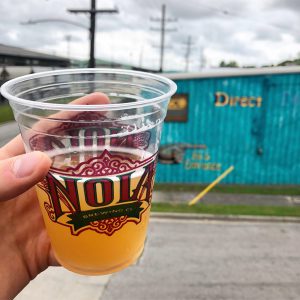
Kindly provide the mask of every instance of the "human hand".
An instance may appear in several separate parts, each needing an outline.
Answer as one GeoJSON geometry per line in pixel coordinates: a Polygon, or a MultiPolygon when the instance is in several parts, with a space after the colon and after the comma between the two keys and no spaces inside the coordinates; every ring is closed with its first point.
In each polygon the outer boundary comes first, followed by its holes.
{"type": "Polygon", "coordinates": [[[46,232],[35,190],[33,186],[45,177],[50,167],[51,161],[47,155],[40,152],[35,152],[24,154],[24,147],[20,136],[18,136],[0,150],[0,234],[1,238],[0,249],[0,255],[1,259],[0,268],[1,281],[0,292],[0,299],[12,299],[36,276],[50,265],[56,265],[57,263],[51,248],[51,244],[46,232]]]}
{"type": "MultiPolygon", "coordinates": [[[[5,300],[12,299],[35,277],[49,266],[59,264],[56,260],[46,231],[34,185],[43,179],[47,173],[51,165],[51,160],[46,154],[36,151],[24,155],[24,148],[21,136],[20,135],[0,149],[0,234],[1,238],[0,249],[0,255],[1,259],[0,268],[0,300],[5,299],[5,300]]],[[[73,104],[105,104],[110,102],[106,95],[99,93],[94,93],[73,101],[73,104]]],[[[56,117],[70,118],[73,116],[63,113],[58,113],[56,117]]],[[[41,122],[36,124],[40,128],[46,125],[41,122]]]]}

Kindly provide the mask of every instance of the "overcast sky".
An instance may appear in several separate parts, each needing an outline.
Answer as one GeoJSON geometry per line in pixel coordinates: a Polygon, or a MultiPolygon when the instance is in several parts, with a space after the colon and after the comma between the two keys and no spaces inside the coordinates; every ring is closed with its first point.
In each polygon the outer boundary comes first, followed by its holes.
{"type": "MultiPolygon", "coordinates": [[[[253,65],[260,66],[270,64],[276,64],[284,60],[296,58],[300,52],[300,0],[186,0],[123,0],[119,1],[105,0],[97,0],[97,8],[112,8],[117,5],[119,14],[97,16],[96,57],[155,69],[159,68],[159,56],[160,32],[151,30],[152,27],[159,28],[160,23],[150,20],[161,16],[161,7],[164,2],[166,6],[167,19],[178,19],[173,22],[167,22],[167,29],[177,29],[166,33],[166,43],[164,67],[168,70],[184,70],[186,66],[187,39],[191,36],[192,43],[189,62],[189,71],[198,71],[201,66],[201,59],[206,68],[218,66],[221,60],[229,61],[234,59],[240,65],[253,65]]],[[[68,47],[67,36],[71,36],[70,47],[70,57],[81,59],[88,59],[89,51],[89,39],[88,30],[68,24],[51,22],[32,25],[20,24],[29,20],[56,18],[77,22],[89,27],[89,19],[87,15],[75,15],[67,12],[67,8],[89,8],[90,0],[1,0],[0,5],[1,18],[0,23],[0,43],[11,45],[62,56],[68,56],[68,47]]]]}

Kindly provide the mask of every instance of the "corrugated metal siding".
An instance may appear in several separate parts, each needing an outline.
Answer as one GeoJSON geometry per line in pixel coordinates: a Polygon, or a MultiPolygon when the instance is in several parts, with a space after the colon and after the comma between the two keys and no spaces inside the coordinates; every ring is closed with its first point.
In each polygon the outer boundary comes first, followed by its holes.
{"type": "Polygon", "coordinates": [[[161,143],[162,145],[178,143],[205,144],[208,150],[197,150],[189,149],[185,151],[185,155],[182,163],[171,165],[158,164],[157,182],[210,183],[232,165],[236,168],[222,183],[239,184],[300,184],[300,167],[298,155],[300,148],[300,74],[284,74],[282,75],[267,75],[213,78],[204,78],[181,80],[175,80],[178,86],[178,93],[189,93],[188,114],[188,123],[165,123],[161,143]],[[262,107],[215,107],[215,95],[218,91],[225,92],[231,96],[245,96],[262,97],[262,107]],[[219,170],[203,170],[203,163],[216,164],[221,165],[219,170]],[[190,168],[192,162],[196,168],[190,168]]]}

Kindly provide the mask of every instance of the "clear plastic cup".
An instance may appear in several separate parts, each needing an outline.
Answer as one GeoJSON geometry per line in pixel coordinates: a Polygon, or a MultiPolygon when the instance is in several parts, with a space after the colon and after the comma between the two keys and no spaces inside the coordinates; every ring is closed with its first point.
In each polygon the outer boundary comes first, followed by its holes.
{"type": "Polygon", "coordinates": [[[90,275],[106,274],[118,271],[132,264],[139,256],[143,250],[149,217],[157,156],[163,122],[166,115],[169,99],[176,90],[175,82],[161,76],[140,72],[110,69],[71,69],[38,73],[17,78],[7,82],[1,88],[2,95],[8,99],[19,127],[27,152],[38,150],[47,153],[52,159],[52,166],[45,179],[36,186],[37,193],[46,228],[58,261],[66,268],[77,273],[90,275]]]}

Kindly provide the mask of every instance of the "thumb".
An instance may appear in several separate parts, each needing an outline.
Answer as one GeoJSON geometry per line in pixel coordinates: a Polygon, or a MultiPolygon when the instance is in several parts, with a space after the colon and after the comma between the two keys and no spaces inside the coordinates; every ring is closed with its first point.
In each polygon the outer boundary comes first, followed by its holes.
{"type": "Polygon", "coordinates": [[[51,165],[51,159],[45,154],[37,151],[26,154],[14,157],[4,160],[0,161],[0,201],[8,200],[21,194],[33,186],[45,177],[51,165]]]}

